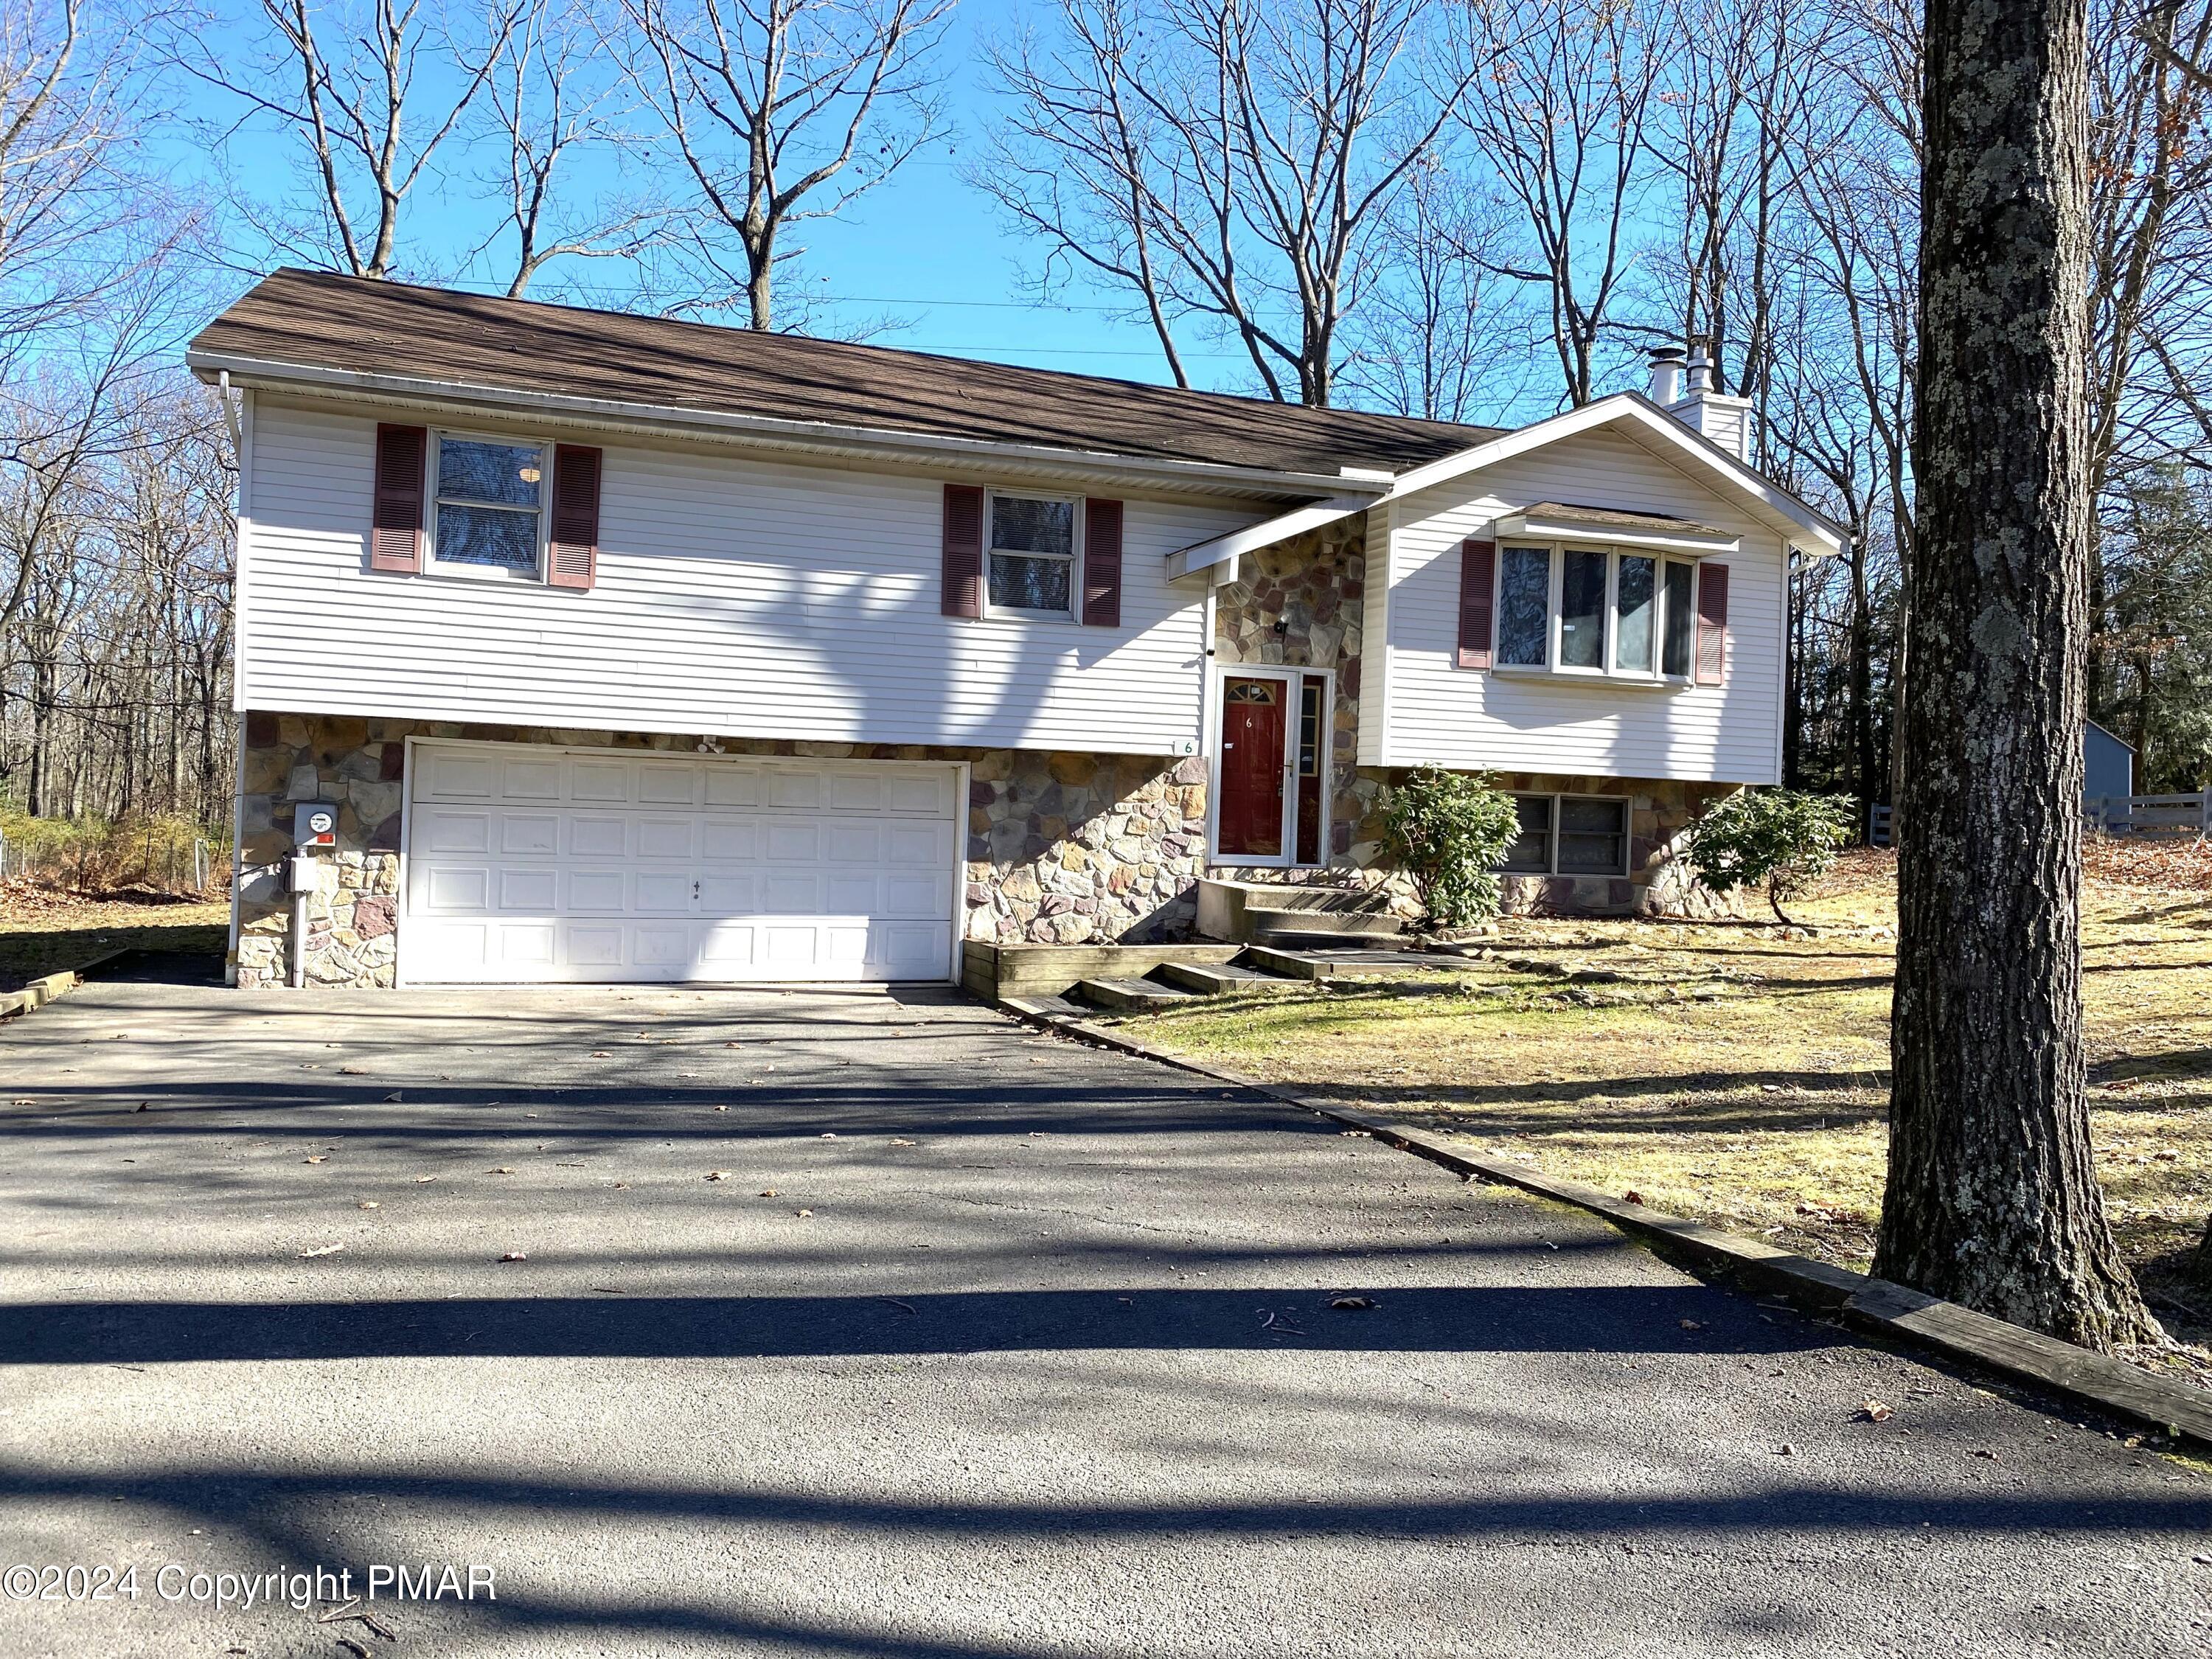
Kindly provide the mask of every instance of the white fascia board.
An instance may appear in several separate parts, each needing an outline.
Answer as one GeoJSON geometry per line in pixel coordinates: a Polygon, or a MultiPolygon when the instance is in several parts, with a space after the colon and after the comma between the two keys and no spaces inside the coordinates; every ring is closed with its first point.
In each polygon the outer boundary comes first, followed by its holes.
{"type": "Polygon", "coordinates": [[[1841,552],[1848,539],[1844,530],[1822,514],[1760,474],[1638,392],[1622,392],[1604,398],[1402,474],[1383,501],[1390,501],[1565,439],[1605,427],[1626,423],[1660,441],[1662,447],[1751,501],[1794,545],[1818,557],[1841,552]]]}
{"type": "Polygon", "coordinates": [[[1740,550],[1741,538],[1717,535],[1673,534],[1613,526],[1562,516],[1522,514],[1498,520],[1493,529],[1504,537],[1525,537],[1551,540],[1590,540],[1621,546],[1633,546],[1696,554],[1726,554],[1740,550]]]}
{"type": "Polygon", "coordinates": [[[1340,497],[1301,507],[1276,517],[1173,552],[1168,556],[1168,579],[1171,581],[1195,575],[1212,567],[1232,562],[1243,553],[1273,544],[1307,531],[1342,519],[1370,505],[1370,497],[1340,497]]]}
{"type": "Polygon", "coordinates": [[[1389,489],[1388,480],[1149,458],[766,416],[349,370],[195,351],[186,353],[187,368],[205,382],[228,372],[235,385],[325,395],[341,392],[431,410],[461,405],[511,411],[524,417],[560,414],[587,425],[721,438],[766,447],[843,455],[872,455],[962,463],[974,468],[994,462],[1047,471],[1077,471],[1152,483],[1164,489],[1231,489],[1258,494],[1342,494],[1367,487],[1370,498],[1389,489]]]}

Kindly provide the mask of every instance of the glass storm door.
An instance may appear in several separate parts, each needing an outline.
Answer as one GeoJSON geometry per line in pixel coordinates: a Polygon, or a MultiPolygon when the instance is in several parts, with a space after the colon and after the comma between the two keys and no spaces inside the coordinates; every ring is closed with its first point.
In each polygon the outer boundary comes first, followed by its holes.
{"type": "Polygon", "coordinates": [[[1284,853],[1285,796],[1289,683],[1279,678],[1227,678],[1223,684],[1218,850],[1219,856],[1278,858],[1284,853]]]}

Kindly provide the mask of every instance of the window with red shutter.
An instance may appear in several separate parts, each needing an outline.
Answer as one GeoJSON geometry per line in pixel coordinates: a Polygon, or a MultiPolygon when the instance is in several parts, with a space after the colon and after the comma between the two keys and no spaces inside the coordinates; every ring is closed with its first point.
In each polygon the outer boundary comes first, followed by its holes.
{"type": "Polygon", "coordinates": [[[423,427],[381,424],[377,427],[371,528],[369,538],[369,569],[414,574],[422,569],[427,432],[423,427]]]}
{"type": "Polygon", "coordinates": [[[587,590],[595,583],[603,453],[599,448],[562,444],[556,447],[546,579],[550,586],[587,590]]]}
{"type": "Polygon", "coordinates": [[[1122,567],[1123,503],[1117,500],[1087,498],[1085,503],[1082,623],[1091,626],[1118,627],[1120,623],[1122,567]]]}
{"type": "Polygon", "coordinates": [[[983,490],[981,487],[946,483],[943,490],[943,513],[941,611],[946,617],[980,617],[982,612],[982,585],[983,490]]]}
{"type": "Polygon", "coordinates": [[[1700,685],[1720,685],[1725,675],[1729,566],[1707,562],[1699,567],[1698,580],[1698,615],[1695,683],[1700,685]]]}
{"type": "Polygon", "coordinates": [[[1493,595],[1497,549],[1495,541],[1470,538],[1462,547],[1457,666],[1462,669],[1486,670],[1492,665],[1493,631],[1493,595]]]}

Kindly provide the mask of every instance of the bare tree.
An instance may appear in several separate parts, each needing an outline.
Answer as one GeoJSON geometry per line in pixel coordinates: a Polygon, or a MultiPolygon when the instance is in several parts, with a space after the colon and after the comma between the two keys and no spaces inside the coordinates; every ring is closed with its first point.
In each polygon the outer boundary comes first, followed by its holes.
{"type": "Polygon", "coordinates": [[[1550,314],[1549,337],[1559,365],[1565,401],[1578,406],[1600,394],[1601,343],[1612,330],[1630,271],[1632,227],[1646,186],[1652,111],[1674,43],[1629,0],[1594,6],[1583,0],[1467,0],[1455,53],[1474,95],[1449,101],[1483,159],[1521,210],[1526,241],[1522,253],[1497,269],[1537,290],[1550,314]]]}
{"type": "Polygon", "coordinates": [[[236,205],[282,252],[302,252],[361,276],[387,277],[398,260],[402,207],[495,72],[528,0],[494,0],[465,35],[424,17],[422,0],[337,0],[328,11],[305,0],[257,0],[257,49],[241,62],[232,54],[228,33],[211,14],[185,16],[167,33],[164,54],[187,75],[228,95],[240,112],[236,130],[270,125],[294,147],[309,204],[304,223],[242,191],[236,205]]]}
{"type": "Polygon", "coordinates": [[[1346,328],[1348,349],[1337,380],[1362,402],[1401,414],[1437,420],[1506,419],[1531,386],[1530,332],[1513,307],[1513,283],[1496,273],[1496,256],[1509,230],[1509,206],[1472,186],[1447,158],[1432,152],[1419,161],[1382,215],[1373,252],[1374,279],[1346,328]]]}
{"type": "Polygon", "coordinates": [[[664,235],[671,216],[648,191],[632,186],[577,194],[579,170],[634,148],[635,92],[606,63],[599,32],[580,0],[530,0],[475,108],[471,137],[485,149],[486,183],[506,212],[493,237],[514,236],[514,265],[507,295],[522,298],[544,269],[556,260],[635,258],[664,235]]]}
{"type": "Polygon", "coordinates": [[[941,117],[932,62],[953,0],[622,0],[630,40],[620,44],[635,88],[655,112],[700,193],[686,247],[711,288],[742,293],[751,328],[775,326],[775,270],[804,251],[786,242],[793,225],[835,215],[894,173],[938,134],[941,117]]]}
{"type": "Polygon", "coordinates": [[[1440,89],[1423,86],[1412,61],[1429,27],[1429,0],[1170,0],[1141,10],[1134,0],[1060,0],[1050,38],[1024,35],[990,51],[988,62],[1013,111],[969,179],[996,198],[1010,222],[1043,242],[1042,287],[1075,272],[1128,296],[1152,328],[1177,385],[1190,383],[1174,334],[1180,324],[1235,341],[1268,396],[1317,405],[1329,403],[1342,349],[1340,333],[1372,272],[1382,214],[1411,170],[1428,155],[1474,71],[1465,68],[1440,89]]]}
{"type": "Polygon", "coordinates": [[[139,220],[145,207],[134,167],[142,117],[141,93],[121,26],[97,37],[88,30],[83,0],[0,0],[0,378],[45,323],[90,307],[143,263],[116,241],[116,234],[139,220]]]}
{"type": "Polygon", "coordinates": [[[1913,456],[1917,490],[1906,734],[1914,761],[1905,778],[1889,1171],[1875,1265],[1876,1273],[2096,1349],[2145,1340],[2157,1332],[2112,1237],[2092,1161],[2081,1024],[2079,826],[2093,442],[2086,376],[2089,267],[2086,44],[2080,0],[1928,0],[1919,362],[1913,456]]]}

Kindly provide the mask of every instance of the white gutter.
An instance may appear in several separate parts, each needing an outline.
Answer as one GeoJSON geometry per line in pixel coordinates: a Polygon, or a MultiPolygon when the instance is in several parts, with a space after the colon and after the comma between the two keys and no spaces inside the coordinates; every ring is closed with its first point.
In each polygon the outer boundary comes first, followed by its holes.
{"type": "Polygon", "coordinates": [[[632,424],[656,431],[675,429],[796,447],[838,447],[935,459],[960,459],[1141,478],[1187,487],[1243,488],[1256,493],[1338,494],[1366,488],[1376,495],[1389,489],[1389,480],[1332,473],[1311,474],[1201,462],[1147,458],[690,408],[328,368],[195,350],[186,353],[187,366],[204,379],[235,380],[278,389],[298,387],[349,392],[434,406],[463,404],[510,409],[528,416],[558,410],[600,425],[632,424]]]}
{"type": "Polygon", "coordinates": [[[1369,498],[1340,496],[1297,508],[1274,518],[1178,550],[1168,556],[1168,579],[1173,582],[1226,562],[1231,569],[1224,580],[1235,580],[1234,562],[1241,554],[1279,543],[1315,527],[1334,522],[1375,503],[1369,498]]]}

